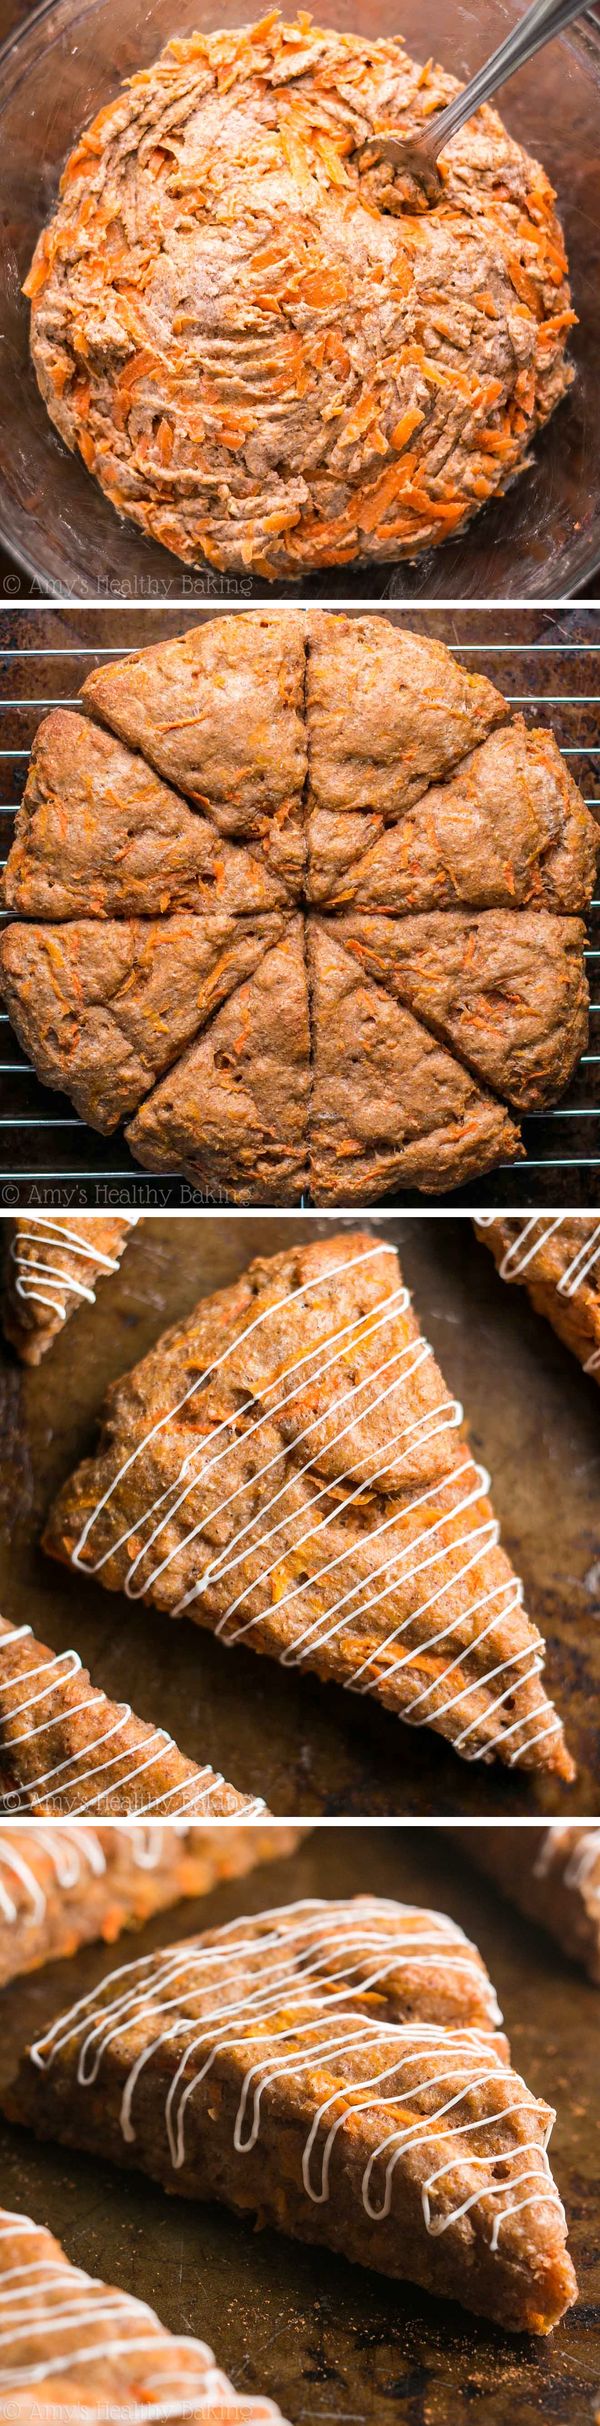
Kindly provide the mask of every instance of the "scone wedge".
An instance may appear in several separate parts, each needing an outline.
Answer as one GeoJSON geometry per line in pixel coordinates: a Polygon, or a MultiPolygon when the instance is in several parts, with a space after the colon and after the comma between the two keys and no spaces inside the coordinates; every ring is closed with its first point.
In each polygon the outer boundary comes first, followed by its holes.
{"type": "Polygon", "coordinates": [[[541,1681],[545,1646],[523,1607],[523,1589],[501,1547],[485,1470],[474,1462],[462,1429],[462,1406],[451,1396],[411,1307],[394,1247],[356,1230],[256,1260],[231,1287],[205,1300],[109,1393],[99,1451],[65,1485],[49,1516],[44,1543],[48,1552],[133,1599],[148,1598],[172,1617],[187,1615],[231,1645],[240,1643],[376,1698],[412,1726],[430,1725],[468,1759],[492,1760],[569,1779],[574,1773],[561,1725],[541,1681]]]}
{"type": "Polygon", "coordinates": [[[294,1851],[303,1831],[282,1825],[184,1824],[69,1825],[57,1822],[51,1827],[0,1827],[0,1987],[19,1975],[74,1953],[78,1947],[100,1938],[111,1944],[124,1928],[142,1927],[151,1916],[187,1898],[208,1894],[219,1884],[294,1851]]]}
{"type": "Polygon", "coordinates": [[[559,1214],[539,1215],[481,1215],[476,1221],[477,1234],[491,1250],[502,1280],[524,1287],[536,1311],[548,1319],[563,1342],[574,1352],[586,1371],[600,1384],[600,1220],[595,1216],[559,1214]]]}
{"type": "Polygon", "coordinates": [[[119,1971],[58,2018],[25,2058],[5,2101],[8,2115],[48,2137],[139,2168],[181,2196],[219,2199],[236,2210],[394,2277],[405,2277],[515,2331],[547,2333],[577,2293],[563,2211],[545,2152],[554,2117],[511,2068],[494,1993],[478,1954],[454,1923],[435,1913],[363,1896],[344,1903],[310,1901],[266,1912],[163,1950],[119,1971]]]}
{"type": "Polygon", "coordinates": [[[82,1304],[95,1302],[97,1283],[118,1270],[125,1246],[139,1215],[134,1212],[112,1217],[20,1214],[6,1224],[2,1319],[5,1333],[23,1362],[34,1367],[40,1363],[60,1331],[82,1304]]]}
{"type": "Polygon", "coordinates": [[[521,1912],[544,1927],[563,1951],[584,1968],[593,1982],[600,1987],[600,1825],[556,1824],[549,1827],[520,1829],[480,1828],[454,1832],[463,1850],[521,1912]]]}
{"type": "Polygon", "coordinates": [[[61,1818],[73,1814],[109,1817],[158,1815],[163,1819],[187,1815],[256,1817],[265,1812],[264,1801],[239,1794],[221,1775],[184,1757],[167,1731],[137,1718],[128,1704],[114,1704],[91,1680],[77,1652],[71,1649],[57,1655],[35,1638],[29,1625],[14,1627],[0,1617],[0,1811],[61,1818]]]}
{"type": "Polygon", "coordinates": [[[152,2420],[185,2419],[194,2426],[285,2426],[274,2402],[237,2391],[217,2365],[210,2348],[191,2336],[170,2334],[147,2303],[91,2277],[69,2261],[53,2234],[27,2217],[0,2208],[0,2294],[2,2325],[0,2348],[0,2399],[2,2416],[20,2426],[32,2426],[33,2416],[47,2421],[47,2426],[111,2426],[127,2420],[127,2426],[151,2426],[152,2420]]]}

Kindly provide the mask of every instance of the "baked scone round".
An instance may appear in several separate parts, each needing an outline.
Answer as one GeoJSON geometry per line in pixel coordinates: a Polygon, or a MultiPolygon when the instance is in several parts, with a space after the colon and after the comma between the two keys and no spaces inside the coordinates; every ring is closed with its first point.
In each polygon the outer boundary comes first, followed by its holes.
{"type": "Polygon", "coordinates": [[[85,715],[59,708],[40,722],[0,896],[11,917],[0,938],[0,992],[19,1040],[43,1085],[67,1093],[81,1119],[108,1136],[124,1121],[130,1151],[145,1169],[181,1176],[218,1202],[295,1204],[309,1190],[315,1205],[364,1205],[398,1188],[440,1193],[524,1155],[520,1116],[543,1111],[563,1094],[589,1036],[584,915],[593,896],[599,831],[549,730],[528,727],[484,676],[467,672],[443,645],[380,616],[261,609],[221,616],[91,673],[80,694],[85,715]]]}
{"type": "Polygon", "coordinates": [[[459,87],[440,66],[412,62],[399,39],[371,41],[317,28],[303,12],[292,24],[270,14],[259,24],[175,40],[87,128],[65,167],[57,211],[39,240],[25,289],[32,303],[31,347],[37,379],[52,421],[118,510],[187,562],[290,579],[327,566],[413,557],[457,532],[527,464],[531,439],[571,383],[564,347],[572,320],[564,245],[546,173],[507,133],[496,111],[484,107],[453,141],[443,161],[444,199],[431,208],[407,178],[363,154],[365,141],[381,126],[416,136],[459,87]]]}

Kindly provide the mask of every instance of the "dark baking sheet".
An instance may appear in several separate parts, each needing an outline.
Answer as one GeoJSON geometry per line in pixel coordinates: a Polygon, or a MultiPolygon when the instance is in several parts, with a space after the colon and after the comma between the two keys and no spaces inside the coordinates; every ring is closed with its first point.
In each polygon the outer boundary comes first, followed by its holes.
{"type": "Polygon", "coordinates": [[[521,1771],[467,1764],[429,1730],[412,1730],[371,1702],[239,1647],[229,1652],[208,1633],[107,1591],[44,1557],[36,1543],[58,1484],[95,1442],[95,1421],[109,1380],[135,1363],[169,1324],[191,1310],[198,1297],[236,1277],[256,1252],[271,1253],[328,1226],[323,1216],[149,1216],[133,1234],[118,1275],[98,1291],[97,1306],[78,1311],[38,1370],[24,1373],[7,1347],[0,1352],[0,1609],[15,1622],[25,1621],[58,1652],[75,1644],[97,1683],[149,1720],[167,1725],[187,1756],[210,1761],[239,1787],[263,1795],[275,1813],[344,1815],[588,1813],[599,1810],[598,1705],[600,1674],[600,1435],[598,1389],[519,1290],[505,1287],[467,1219],[385,1218],[377,1231],[396,1243],[421,1321],[453,1392],[465,1404],[475,1456],[491,1471],[494,1500],[507,1550],[525,1581],[527,1606],[548,1642],[547,1680],[565,1722],[579,1774],[575,1786],[534,1782],[521,1771]]]}
{"type": "Polygon", "coordinates": [[[239,2388],[269,2392],[294,2426],[457,2426],[535,2426],[594,2426],[600,2390],[600,2262],[598,2254],[598,1994],[540,1932],[511,1912],[437,1831],[321,1829],[299,1853],[153,1923],[138,1939],[122,1939],[116,1957],[96,1948],[5,1989],[1,2002],[0,2084],[10,2077],[23,2045],[118,1961],[243,1912],[308,1895],[346,1894],[366,1890],[447,1909],[478,1942],[498,1990],[517,2068],[558,2111],[550,2155],[568,2218],[581,2301],[549,2340],[510,2336],[446,2303],[265,2231],[258,2233],[226,2211],[167,2198],[158,2187],[0,2124],[0,2196],[58,2233],[73,2261],[154,2303],[168,2327],[207,2338],[239,2388]]]}
{"type": "MultiPolygon", "coordinates": [[[[487,674],[521,709],[529,724],[549,723],[586,800],[600,812],[600,609],[489,611],[416,609],[407,617],[418,629],[453,646],[470,669],[487,674]]],[[[0,860],[8,856],[15,810],[24,786],[29,752],[40,718],[54,702],[76,705],[80,685],[94,664],[182,631],[220,609],[213,609],[96,611],[83,609],[0,612],[0,860]]],[[[0,1009],[0,1202],[30,1204],[40,1183],[51,1179],[69,1203],[103,1205],[106,1185],[121,1190],[119,1202],[150,1206],[198,1204],[212,1201],[177,1178],[148,1179],[131,1156],[121,1132],[102,1139],[77,1117],[68,1098],[42,1088],[0,1009]]],[[[565,1096],[554,1110],[524,1120],[527,1163],[498,1166],[487,1179],[432,1199],[415,1193],[421,1204],[560,1205],[592,1207],[600,1200],[600,876],[587,939],[591,1002],[589,1044],[565,1096]]],[[[401,625],[403,609],[394,609],[389,619],[401,625]]]]}

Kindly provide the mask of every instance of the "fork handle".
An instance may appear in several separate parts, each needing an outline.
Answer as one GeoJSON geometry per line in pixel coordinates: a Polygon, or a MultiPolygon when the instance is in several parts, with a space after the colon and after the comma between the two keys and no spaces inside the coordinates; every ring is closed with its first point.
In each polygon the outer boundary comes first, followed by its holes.
{"type": "Polygon", "coordinates": [[[533,0],[533,4],[484,66],[477,72],[464,89],[431,123],[426,146],[435,157],[449,139],[498,88],[519,68],[524,65],[552,38],[564,30],[573,19],[589,12],[590,0],[533,0]]]}

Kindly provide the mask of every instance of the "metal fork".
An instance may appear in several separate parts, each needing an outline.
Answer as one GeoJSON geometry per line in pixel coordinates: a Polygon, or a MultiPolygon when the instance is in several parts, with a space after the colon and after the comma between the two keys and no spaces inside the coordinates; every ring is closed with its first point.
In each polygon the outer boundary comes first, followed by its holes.
{"type": "Polygon", "coordinates": [[[465,87],[430,123],[422,136],[407,138],[391,129],[375,132],[361,145],[359,156],[363,161],[380,159],[409,174],[423,187],[429,201],[439,201],[445,189],[437,167],[438,156],[452,137],[483,103],[493,96],[504,82],[579,15],[590,13],[589,0],[534,0],[524,17],[465,87]]]}

